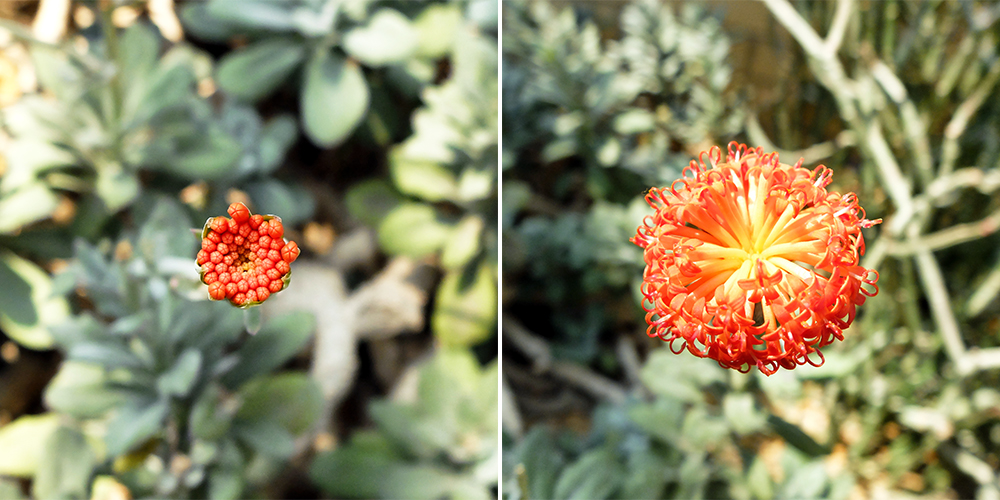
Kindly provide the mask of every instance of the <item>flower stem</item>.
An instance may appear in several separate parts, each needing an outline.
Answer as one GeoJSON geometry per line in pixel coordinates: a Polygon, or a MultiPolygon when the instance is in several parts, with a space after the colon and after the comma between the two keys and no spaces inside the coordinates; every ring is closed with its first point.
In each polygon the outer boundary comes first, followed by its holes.
{"type": "Polygon", "coordinates": [[[243,310],[244,316],[244,324],[247,332],[251,335],[255,335],[261,329],[262,323],[261,312],[259,307],[249,307],[243,310]]]}

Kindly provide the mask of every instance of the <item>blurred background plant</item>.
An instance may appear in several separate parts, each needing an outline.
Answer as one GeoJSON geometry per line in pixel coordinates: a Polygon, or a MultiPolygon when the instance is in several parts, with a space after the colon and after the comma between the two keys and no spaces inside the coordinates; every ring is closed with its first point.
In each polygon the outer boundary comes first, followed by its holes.
{"type": "Polygon", "coordinates": [[[503,492],[508,498],[1000,498],[1000,301],[1000,265],[996,251],[1000,152],[997,146],[1000,7],[990,2],[860,2],[666,3],[640,0],[624,3],[514,1],[504,4],[503,89],[503,370],[503,492]],[[649,209],[642,200],[648,186],[669,184],[698,152],[734,139],[778,151],[785,163],[825,164],[835,170],[833,190],[857,192],[870,218],[883,217],[886,222],[866,232],[868,251],[862,264],[879,269],[881,293],[862,308],[845,341],[827,348],[825,366],[780,372],[770,377],[725,371],[711,361],[667,352],[660,341],[646,337],[638,290],[643,264],[641,250],[627,241],[649,209]]]}
{"type": "Polygon", "coordinates": [[[496,497],[498,484],[497,351],[491,340],[497,324],[498,3],[494,0],[413,3],[333,0],[209,2],[49,0],[0,4],[0,152],[0,352],[0,498],[89,498],[400,497],[496,497]],[[193,262],[200,225],[238,199],[257,213],[278,214],[305,254],[294,265],[291,287],[265,302],[258,334],[239,309],[209,301],[193,262]]]}

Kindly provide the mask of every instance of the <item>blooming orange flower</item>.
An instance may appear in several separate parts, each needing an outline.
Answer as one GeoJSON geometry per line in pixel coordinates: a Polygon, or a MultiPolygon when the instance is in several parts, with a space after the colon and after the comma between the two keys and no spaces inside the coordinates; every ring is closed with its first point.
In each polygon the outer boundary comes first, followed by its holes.
{"type": "Polygon", "coordinates": [[[209,296],[213,300],[229,299],[232,304],[241,307],[247,307],[259,304],[288,285],[290,278],[290,264],[298,257],[299,251],[296,243],[283,239],[283,226],[279,217],[268,215],[252,215],[244,204],[237,202],[230,205],[228,212],[232,219],[223,216],[210,218],[206,222],[202,234],[202,248],[198,253],[196,261],[200,268],[202,282],[208,285],[209,296]]]}
{"type": "Polygon", "coordinates": [[[861,228],[869,228],[882,220],[867,220],[853,193],[844,195],[824,189],[831,182],[832,172],[822,165],[813,171],[803,168],[801,159],[793,166],[779,163],[777,153],[763,154],[762,148],[753,149],[731,142],[725,162],[718,147],[702,153],[669,188],[652,188],[645,198],[656,214],[646,217],[631,241],[644,249],[645,268],[642,289],[649,336],[662,338],[678,355],[685,348],[695,356],[712,358],[724,367],[747,372],[754,366],[767,375],[807,363],[818,366],[825,360],[818,349],[843,338],[843,332],[854,320],[856,307],[877,293],[878,272],[858,265],[865,248],[861,228]]]}

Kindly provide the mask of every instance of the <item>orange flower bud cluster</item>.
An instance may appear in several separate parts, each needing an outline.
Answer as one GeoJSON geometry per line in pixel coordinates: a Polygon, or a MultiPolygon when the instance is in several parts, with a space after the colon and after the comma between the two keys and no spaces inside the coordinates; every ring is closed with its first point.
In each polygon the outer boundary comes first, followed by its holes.
{"type": "Polygon", "coordinates": [[[222,216],[208,219],[203,230],[202,246],[195,259],[199,266],[202,282],[208,285],[208,292],[212,300],[228,299],[235,306],[246,307],[259,304],[288,285],[290,277],[290,265],[300,254],[297,243],[283,239],[284,229],[281,220],[277,216],[252,215],[244,204],[237,202],[230,205],[228,212],[232,219],[222,216]]]}

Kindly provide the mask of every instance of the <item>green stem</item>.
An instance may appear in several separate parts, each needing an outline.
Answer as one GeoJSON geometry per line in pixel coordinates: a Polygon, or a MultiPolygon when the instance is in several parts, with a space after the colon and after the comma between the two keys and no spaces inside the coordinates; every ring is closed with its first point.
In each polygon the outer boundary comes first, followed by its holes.
{"type": "Polygon", "coordinates": [[[110,110],[109,123],[113,128],[114,136],[118,138],[120,115],[123,99],[123,88],[120,76],[119,51],[119,43],[117,30],[112,21],[113,3],[109,1],[102,2],[101,15],[101,25],[106,47],[107,58],[110,63],[114,64],[116,69],[109,82],[112,100],[110,110]]]}
{"type": "Polygon", "coordinates": [[[251,335],[255,335],[261,329],[262,323],[261,312],[258,306],[252,306],[243,310],[244,314],[244,324],[247,332],[251,335]]]}

